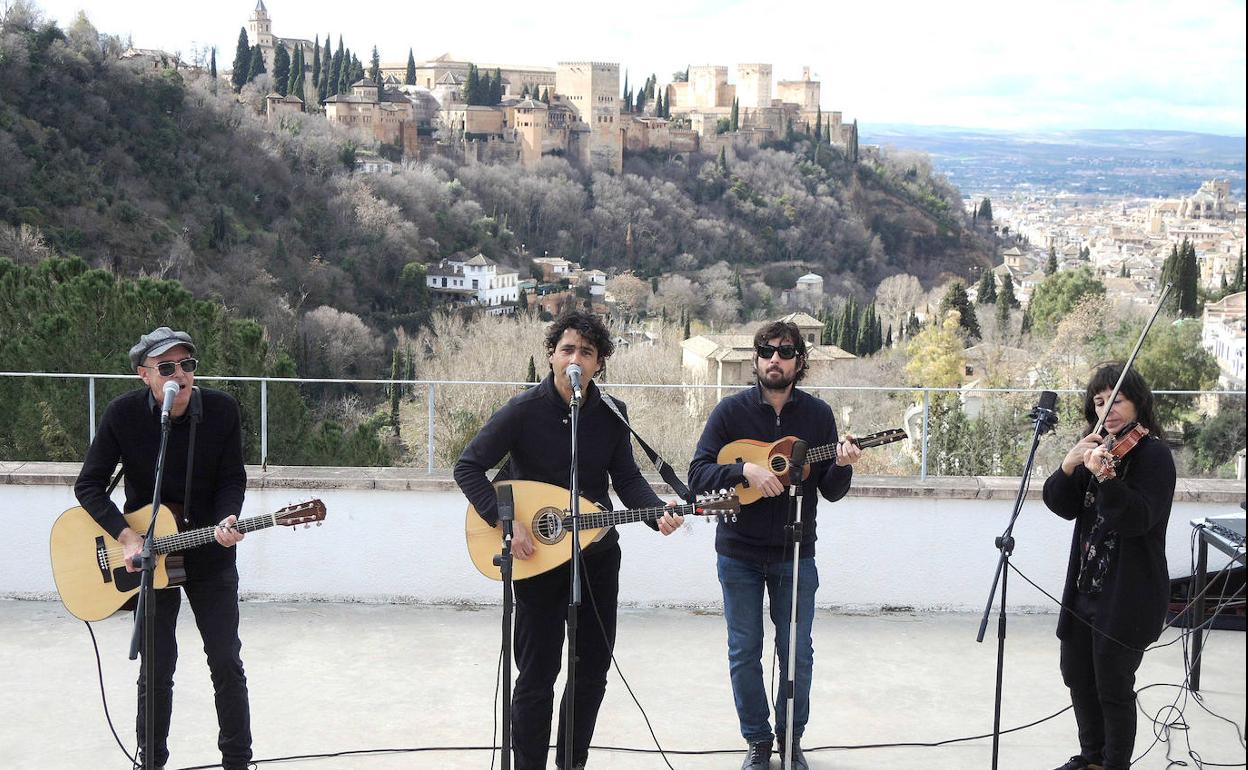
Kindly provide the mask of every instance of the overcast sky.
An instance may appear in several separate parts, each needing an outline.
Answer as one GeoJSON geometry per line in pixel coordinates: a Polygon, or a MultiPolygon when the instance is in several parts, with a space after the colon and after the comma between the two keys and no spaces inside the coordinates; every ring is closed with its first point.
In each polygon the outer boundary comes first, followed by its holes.
{"type": "MultiPolygon", "coordinates": [[[[304,38],[339,36],[365,62],[376,44],[384,61],[405,62],[410,47],[419,61],[447,52],[469,61],[553,66],[560,60],[618,61],[634,84],[655,72],[664,83],[688,64],[728,64],[732,81],[736,62],[771,62],[776,79],[797,79],[805,65],[822,81],[822,106],[864,123],[900,123],[1012,129],[1136,128],[1186,130],[1241,136],[1245,133],[1245,0],[1162,1],[1050,0],[1046,2],[894,0],[867,3],[760,0],[639,0],[610,4],[593,0],[545,0],[522,14],[516,4],[488,0],[473,2],[344,3],[339,0],[265,0],[277,36],[304,38]]],[[[44,13],[66,25],[83,9],[99,31],[132,36],[134,45],[190,53],[195,47],[216,45],[221,69],[230,67],[239,34],[255,6],[255,0],[35,0],[44,13]]]]}

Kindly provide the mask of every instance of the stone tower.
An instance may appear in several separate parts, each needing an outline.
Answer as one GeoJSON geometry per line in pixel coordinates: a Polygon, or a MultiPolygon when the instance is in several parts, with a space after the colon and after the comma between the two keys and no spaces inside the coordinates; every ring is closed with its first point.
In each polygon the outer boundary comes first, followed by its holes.
{"type": "Polygon", "coordinates": [[[618,63],[589,62],[560,62],[556,74],[556,93],[576,111],[579,118],[588,128],[586,139],[586,157],[591,167],[618,173],[622,170],[623,148],[623,130],[620,120],[620,83],[618,63]]]}
{"type": "Polygon", "coordinates": [[[263,48],[271,50],[274,46],[274,41],[271,29],[272,24],[263,0],[257,0],[257,4],[248,23],[248,34],[252,45],[259,45],[263,48]]]}
{"type": "Polygon", "coordinates": [[[772,64],[738,64],[736,93],[740,108],[754,110],[771,106],[772,74],[772,64]]]}
{"type": "Polygon", "coordinates": [[[520,147],[520,159],[523,167],[532,167],[541,161],[543,144],[548,122],[548,107],[541,101],[529,99],[518,103],[515,108],[515,128],[520,147]]]}

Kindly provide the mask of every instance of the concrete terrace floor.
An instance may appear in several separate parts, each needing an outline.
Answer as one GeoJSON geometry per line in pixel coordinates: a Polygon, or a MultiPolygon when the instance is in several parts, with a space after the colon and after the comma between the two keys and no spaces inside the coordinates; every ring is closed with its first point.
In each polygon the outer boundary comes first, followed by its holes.
{"type": "MultiPolygon", "coordinates": [[[[262,768],[448,768],[491,768],[491,752],[464,750],[273,761],[284,756],[377,748],[490,746],[501,608],[247,601],[242,605],[244,654],[250,685],[256,756],[262,768]]],[[[840,615],[821,611],[816,620],[816,678],[806,747],[937,741],[991,731],[996,617],[984,644],[976,644],[977,614],[840,615]]],[[[54,602],[1,600],[0,605],[0,686],[0,769],[13,770],[56,768],[129,768],[104,722],[88,630],[54,602]]],[[[668,755],[676,769],[738,768],[743,755],[726,670],[724,627],[720,615],[667,609],[623,609],[619,625],[618,664],[646,711],[664,748],[678,751],[733,750],[736,754],[668,755]]],[[[1041,719],[1069,704],[1060,677],[1054,615],[1017,615],[1009,619],[1003,723],[1009,728],[1041,719]]],[[[211,688],[188,606],[183,608],[170,769],[217,762],[211,688]]],[[[1188,743],[1206,762],[1243,764],[1246,754],[1234,727],[1211,716],[1189,696],[1179,698],[1189,730],[1169,733],[1170,743],[1153,746],[1154,726],[1141,716],[1135,768],[1167,768],[1166,753],[1197,766],[1187,755],[1188,743]]],[[[944,770],[991,767],[989,738],[936,748],[833,749],[808,753],[812,768],[944,770]]],[[[1205,705],[1242,726],[1245,719],[1245,634],[1215,630],[1207,642],[1202,681],[1205,705]]],[[[130,618],[118,616],[96,624],[111,714],[125,742],[132,744],[135,664],[127,659],[130,618]]],[[[1050,770],[1076,751],[1073,718],[1069,711],[1040,725],[1003,737],[1001,768],[1050,770]]],[[[612,673],[595,736],[596,746],[654,748],[644,722],[617,673],[612,673]]],[[[1137,686],[1183,683],[1185,673],[1181,643],[1147,654],[1137,686]]],[[[666,768],[661,756],[596,749],[590,753],[590,767],[605,770],[666,768]]],[[[1182,694],[1175,687],[1151,687],[1140,695],[1146,711],[1155,715],[1182,694]]],[[[1162,641],[1179,637],[1172,628],[1162,641]]]]}

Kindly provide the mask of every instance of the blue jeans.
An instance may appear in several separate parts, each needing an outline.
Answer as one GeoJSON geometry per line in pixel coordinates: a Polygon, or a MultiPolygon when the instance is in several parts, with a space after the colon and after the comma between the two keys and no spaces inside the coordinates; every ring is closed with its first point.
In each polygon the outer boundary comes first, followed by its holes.
{"type": "MultiPolygon", "coordinates": [[[[770,616],[775,629],[777,670],[781,684],[776,690],[775,714],[777,734],[783,734],[787,716],[787,701],[784,684],[787,678],[790,614],[792,599],[792,562],[761,564],[718,555],[717,563],[718,575],[723,592],[730,676],[742,736],[750,743],[773,740],[762,661],[763,639],[763,593],[765,588],[770,599],[770,616]]],[[[815,558],[799,559],[797,643],[793,733],[799,739],[809,718],[809,698],[813,665],[812,631],[815,593],[819,583],[815,558]]]]}

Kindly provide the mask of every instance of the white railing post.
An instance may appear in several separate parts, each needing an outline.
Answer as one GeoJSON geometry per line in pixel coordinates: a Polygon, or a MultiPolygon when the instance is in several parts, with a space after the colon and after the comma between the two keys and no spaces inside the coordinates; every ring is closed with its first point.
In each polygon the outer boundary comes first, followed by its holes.
{"type": "Polygon", "coordinates": [[[929,426],[930,404],[930,391],[924,387],[923,396],[923,425],[922,432],[923,434],[921,456],[921,480],[926,480],[928,473],[929,426]]]}
{"type": "Polygon", "coordinates": [[[88,395],[89,407],[88,411],[89,427],[89,443],[93,443],[95,436],[96,425],[95,414],[95,377],[88,377],[88,395]]]}
{"type": "Polygon", "coordinates": [[[267,379],[261,379],[260,384],[260,405],[261,459],[261,466],[267,466],[268,444],[267,403],[267,379]]]}
{"type": "Polygon", "coordinates": [[[427,387],[427,451],[428,455],[427,466],[427,470],[430,475],[434,470],[435,437],[434,439],[435,417],[435,384],[429,383],[427,387]]]}

